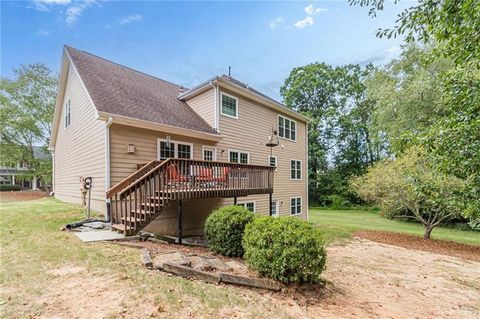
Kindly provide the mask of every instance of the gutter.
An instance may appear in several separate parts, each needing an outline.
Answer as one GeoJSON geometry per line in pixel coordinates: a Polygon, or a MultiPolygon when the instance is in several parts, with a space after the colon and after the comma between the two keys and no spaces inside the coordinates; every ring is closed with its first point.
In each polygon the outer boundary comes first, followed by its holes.
{"type": "Polygon", "coordinates": [[[214,90],[214,120],[213,127],[218,133],[219,131],[218,110],[218,86],[213,84],[213,81],[210,81],[210,85],[214,90]]]}

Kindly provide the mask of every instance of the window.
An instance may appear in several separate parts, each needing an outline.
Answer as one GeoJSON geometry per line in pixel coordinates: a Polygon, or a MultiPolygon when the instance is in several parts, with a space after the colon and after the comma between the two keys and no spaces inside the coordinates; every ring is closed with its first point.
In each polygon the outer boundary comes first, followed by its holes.
{"type": "Polygon", "coordinates": [[[288,118],[279,115],[278,120],[278,132],[280,137],[286,139],[294,141],[296,141],[296,122],[288,118]]]}
{"type": "Polygon", "coordinates": [[[229,162],[233,163],[248,164],[249,162],[249,155],[247,152],[235,151],[229,150],[229,162]]]}
{"type": "Polygon", "coordinates": [[[187,144],[178,144],[178,148],[177,155],[178,158],[187,159],[191,159],[191,145],[187,144]]]}
{"type": "Polygon", "coordinates": [[[291,203],[290,206],[290,211],[291,215],[296,215],[301,214],[301,197],[290,198],[291,203]]]}
{"type": "Polygon", "coordinates": [[[249,211],[254,212],[255,212],[255,202],[248,202],[240,204],[242,206],[249,210],[249,211]]]}
{"type": "Polygon", "coordinates": [[[269,166],[276,167],[277,167],[277,157],[275,156],[269,155],[269,160],[268,162],[269,166]]]}
{"type": "Polygon", "coordinates": [[[202,150],[202,159],[206,161],[214,161],[216,156],[215,148],[205,147],[203,147],[202,150]]]}
{"type": "Polygon", "coordinates": [[[278,211],[278,200],[272,200],[271,206],[272,216],[277,217],[279,216],[278,211]]]}
{"type": "Polygon", "coordinates": [[[64,116],[64,127],[67,128],[71,123],[71,107],[70,100],[67,100],[66,105],[65,103],[64,116]]]}
{"type": "Polygon", "coordinates": [[[165,142],[167,141],[161,141],[160,144],[160,159],[173,158],[175,157],[175,143],[170,142],[170,143],[165,142]]]}
{"type": "Polygon", "coordinates": [[[221,111],[222,115],[228,116],[229,117],[238,118],[237,109],[238,100],[234,97],[223,93],[221,95],[222,106],[221,111]]]}
{"type": "Polygon", "coordinates": [[[293,180],[300,180],[301,178],[301,161],[299,160],[291,160],[291,174],[290,179],[293,180]]]}
{"type": "Polygon", "coordinates": [[[193,159],[193,144],[187,143],[183,143],[176,141],[172,141],[168,142],[167,140],[163,140],[159,139],[158,142],[158,158],[161,159],[174,158],[193,159]]]}

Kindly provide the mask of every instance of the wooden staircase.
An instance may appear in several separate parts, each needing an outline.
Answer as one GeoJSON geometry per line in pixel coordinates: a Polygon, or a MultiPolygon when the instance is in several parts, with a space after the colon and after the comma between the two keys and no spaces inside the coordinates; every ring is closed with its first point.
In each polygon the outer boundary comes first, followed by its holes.
{"type": "Polygon", "coordinates": [[[111,206],[112,228],[127,235],[133,235],[142,229],[161,214],[166,207],[170,205],[172,201],[181,201],[185,199],[196,199],[201,198],[246,196],[256,194],[271,194],[273,190],[273,183],[274,167],[266,166],[232,163],[169,158],[163,161],[150,161],[116,185],[107,191],[107,198],[111,200],[111,206]]]}

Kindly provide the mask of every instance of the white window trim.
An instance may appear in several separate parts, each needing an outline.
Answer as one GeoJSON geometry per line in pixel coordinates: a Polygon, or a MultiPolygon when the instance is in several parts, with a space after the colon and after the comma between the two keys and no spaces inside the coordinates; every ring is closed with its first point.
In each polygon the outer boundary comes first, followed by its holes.
{"type": "Polygon", "coordinates": [[[294,159],[290,159],[289,166],[289,172],[290,180],[293,181],[299,181],[303,180],[303,162],[302,160],[294,159]],[[296,178],[292,178],[291,173],[291,161],[296,161],[300,162],[300,179],[296,178]]]}
{"type": "Polygon", "coordinates": [[[268,155],[267,161],[267,165],[270,166],[270,160],[271,158],[275,158],[275,166],[271,166],[274,167],[278,168],[278,157],[274,155],[268,155]]]}
{"type": "Polygon", "coordinates": [[[63,119],[64,125],[64,129],[68,129],[71,125],[72,121],[71,108],[71,102],[68,98],[64,105],[64,114],[63,119]],[[69,122],[67,126],[67,104],[68,106],[69,122]]]}
{"type": "MultiPolygon", "coordinates": [[[[191,143],[180,141],[174,140],[170,140],[171,143],[175,143],[174,154],[174,158],[178,158],[178,144],[189,145],[190,147],[190,159],[193,159],[194,150],[193,147],[193,143],[191,143]]],[[[160,160],[160,143],[163,142],[167,142],[167,139],[157,138],[157,160],[160,160]]]]}
{"type": "MultiPolygon", "coordinates": [[[[250,153],[246,151],[239,150],[233,149],[228,149],[228,157],[227,162],[231,163],[230,162],[230,153],[232,152],[243,153],[247,154],[247,163],[245,164],[250,164],[250,153]]],[[[237,164],[241,164],[243,163],[238,162],[237,164]]],[[[239,155],[239,160],[240,162],[240,153],[239,155]]]]}
{"type": "Polygon", "coordinates": [[[222,92],[220,94],[220,112],[222,116],[224,116],[235,119],[238,119],[239,111],[239,107],[238,98],[229,94],[222,92]],[[223,113],[223,95],[232,98],[236,100],[236,116],[234,116],[227,114],[223,113]]]}
{"type": "Polygon", "coordinates": [[[295,123],[295,139],[288,138],[282,137],[278,134],[278,138],[289,141],[295,142],[295,143],[297,142],[298,130],[298,125],[297,121],[291,119],[291,118],[283,116],[283,115],[278,114],[277,119],[277,121],[276,125],[278,129],[278,133],[279,132],[279,127],[278,122],[279,124],[279,119],[280,117],[284,119],[284,123],[285,123],[285,119],[287,119],[290,121],[295,123]]]}
{"type": "Polygon", "coordinates": [[[277,199],[272,199],[272,202],[276,202],[276,211],[271,213],[273,213],[272,217],[273,216],[274,217],[278,217],[280,216],[279,211],[279,200],[277,199]]]}
{"type": "Polygon", "coordinates": [[[290,197],[289,204],[289,215],[294,216],[302,215],[303,213],[303,201],[302,196],[293,196],[295,197],[290,197]],[[292,214],[292,212],[291,207],[292,209],[291,200],[293,199],[297,199],[299,198],[300,200],[300,213],[292,214]]]}
{"type": "Polygon", "coordinates": [[[241,205],[246,208],[246,204],[254,203],[253,204],[253,212],[256,213],[256,201],[247,201],[245,202],[240,203],[237,205],[241,205]]]}
{"type": "Polygon", "coordinates": [[[217,156],[216,147],[206,146],[202,146],[202,160],[205,160],[204,154],[204,150],[211,150],[213,152],[213,156],[212,161],[216,161],[217,156]]]}

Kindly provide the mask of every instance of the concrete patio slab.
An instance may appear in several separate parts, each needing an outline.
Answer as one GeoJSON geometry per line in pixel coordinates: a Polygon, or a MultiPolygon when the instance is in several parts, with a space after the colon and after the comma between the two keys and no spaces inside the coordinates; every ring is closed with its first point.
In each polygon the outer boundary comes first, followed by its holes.
{"type": "Polygon", "coordinates": [[[75,235],[83,242],[109,241],[123,239],[127,238],[122,234],[115,232],[117,231],[105,230],[99,230],[99,231],[77,232],[75,232],[75,235]]]}

